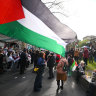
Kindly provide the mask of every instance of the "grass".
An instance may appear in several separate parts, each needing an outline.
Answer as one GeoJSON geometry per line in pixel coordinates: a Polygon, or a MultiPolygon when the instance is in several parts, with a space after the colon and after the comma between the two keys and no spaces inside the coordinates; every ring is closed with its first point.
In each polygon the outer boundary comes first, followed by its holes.
{"type": "Polygon", "coordinates": [[[96,69],[96,62],[91,63],[90,64],[88,60],[88,66],[86,67],[86,71],[94,71],[92,70],[96,69]]]}
{"type": "Polygon", "coordinates": [[[88,64],[86,68],[85,74],[88,74],[86,75],[91,76],[93,71],[94,71],[95,68],[96,70],[96,62],[91,63],[90,64],[88,60],[88,64]]]}
{"type": "MultiPolygon", "coordinates": [[[[88,65],[86,67],[85,74],[89,76],[91,76],[93,71],[94,71],[95,68],[96,70],[96,62],[93,61],[93,63],[91,62],[90,64],[88,60],[88,65]]],[[[80,59],[79,62],[80,64],[80,59]]]]}

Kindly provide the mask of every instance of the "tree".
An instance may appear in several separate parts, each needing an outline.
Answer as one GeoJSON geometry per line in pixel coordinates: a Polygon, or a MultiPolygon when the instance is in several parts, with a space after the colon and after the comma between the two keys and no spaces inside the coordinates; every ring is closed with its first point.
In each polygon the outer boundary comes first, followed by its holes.
{"type": "Polygon", "coordinates": [[[85,46],[89,45],[86,43],[90,40],[85,40],[81,41],[78,43],[79,47],[85,46]]]}
{"type": "Polygon", "coordinates": [[[65,0],[48,0],[50,1],[46,0],[42,0],[42,1],[49,9],[53,14],[60,14],[66,17],[69,17],[66,12],[66,10],[65,10],[63,5],[64,1],[65,0]],[[54,9],[55,9],[55,10],[54,11],[54,9]]]}

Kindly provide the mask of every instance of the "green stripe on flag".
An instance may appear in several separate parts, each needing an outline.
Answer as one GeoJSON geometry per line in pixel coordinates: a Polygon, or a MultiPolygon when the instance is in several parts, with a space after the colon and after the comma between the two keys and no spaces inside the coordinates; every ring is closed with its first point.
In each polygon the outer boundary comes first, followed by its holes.
{"type": "Polygon", "coordinates": [[[54,40],[47,37],[41,35],[31,30],[30,30],[19,23],[20,22],[14,21],[16,22],[5,23],[7,24],[1,24],[0,27],[0,33],[4,35],[8,36],[12,38],[17,39],[24,42],[35,46],[49,50],[59,54],[64,57],[65,55],[65,51],[64,47],[59,44],[54,40]]]}
{"type": "Polygon", "coordinates": [[[72,65],[71,65],[70,69],[72,72],[72,70],[75,65],[75,59],[72,65]]]}

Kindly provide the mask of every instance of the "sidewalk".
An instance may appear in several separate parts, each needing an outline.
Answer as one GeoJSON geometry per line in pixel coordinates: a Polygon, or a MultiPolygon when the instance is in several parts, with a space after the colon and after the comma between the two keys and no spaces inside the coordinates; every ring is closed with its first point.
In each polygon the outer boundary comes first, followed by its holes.
{"type": "MultiPolygon", "coordinates": [[[[34,81],[35,79],[36,74],[34,72],[33,74],[31,68],[29,68],[30,70],[25,73],[27,74],[21,75],[17,74],[12,76],[7,81],[7,77],[4,81],[2,78],[3,82],[3,84],[1,80],[0,81],[0,96],[86,96],[83,90],[75,84],[74,80],[70,77],[70,79],[69,77],[66,83],[65,83],[63,91],[62,91],[57,94],[56,93],[57,86],[56,82],[56,78],[55,78],[51,80],[46,79],[48,78],[48,69],[46,69],[44,74],[43,81],[43,87],[40,92],[33,92],[34,81]]],[[[56,73],[55,74],[56,76],[56,73]]]]}

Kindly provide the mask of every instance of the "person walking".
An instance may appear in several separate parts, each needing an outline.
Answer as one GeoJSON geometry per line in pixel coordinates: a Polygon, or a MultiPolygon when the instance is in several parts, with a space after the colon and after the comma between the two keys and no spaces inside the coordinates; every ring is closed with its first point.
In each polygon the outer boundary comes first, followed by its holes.
{"type": "Polygon", "coordinates": [[[43,57],[43,53],[39,53],[39,57],[37,63],[37,67],[39,68],[37,72],[37,73],[34,84],[34,90],[35,92],[40,91],[40,90],[42,87],[42,76],[44,72],[45,64],[44,58],[43,57]]]}
{"type": "Polygon", "coordinates": [[[72,54],[71,56],[69,53],[68,60],[68,65],[67,72],[68,76],[71,76],[72,73],[70,68],[73,62],[72,54]]]}
{"type": "Polygon", "coordinates": [[[57,66],[57,79],[56,77],[57,83],[57,87],[58,85],[57,90],[57,94],[60,88],[61,88],[62,91],[63,89],[64,81],[68,80],[67,79],[67,71],[68,61],[63,57],[62,57],[59,62],[57,66]],[[61,87],[60,84],[60,80],[61,82],[61,87]]]}
{"type": "Polygon", "coordinates": [[[27,58],[28,60],[26,53],[27,50],[24,48],[24,49],[20,56],[20,74],[24,74],[25,66],[26,68],[27,58]]]}
{"type": "Polygon", "coordinates": [[[55,60],[54,53],[50,53],[50,55],[48,57],[47,66],[49,69],[49,75],[48,79],[52,79],[54,76],[53,72],[53,68],[55,64],[55,60]]]}
{"type": "Polygon", "coordinates": [[[77,48],[74,52],[74,58],[78,64],[79,52],[77,48]]]}
{"type": "Polygon", "coordinates": [[[84,51],[83,56],[85,64],[87,65],[87,62],[89,57],[89,53],[87,48],[84,48],[84,51]]]}

